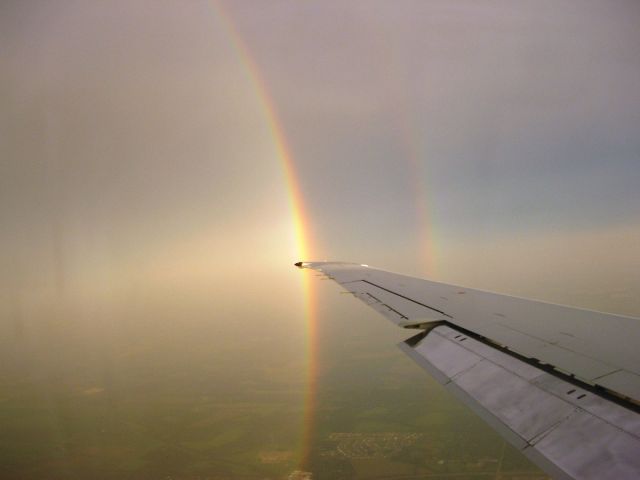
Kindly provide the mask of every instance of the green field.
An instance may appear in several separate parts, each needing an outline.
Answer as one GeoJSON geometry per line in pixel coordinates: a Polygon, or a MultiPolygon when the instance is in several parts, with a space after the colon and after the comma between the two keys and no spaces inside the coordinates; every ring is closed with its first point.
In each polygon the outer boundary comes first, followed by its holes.
{"type": "Polygon", "coordinates": [[[57,321],[23,336],[5,336],[2,352],[0,392],[0,477],[10,479],[285,479],[297,468],[313,472],[314,479],[400,478],[543,478],[540,472],[401,353],[393,343],[407,335],[377,319],[365,329],[353,330],[368,318],[349,324],[328,317],[320,330],[315,422],[308,461],[301,465],[307,356],[299,341],[288,338],[289,331],[272,326],[267,335],[242,327],[219,330],[214,323],[198,322],[165,323],[121,322],[120,327],[82,333],[76,325],[57,321]]]}

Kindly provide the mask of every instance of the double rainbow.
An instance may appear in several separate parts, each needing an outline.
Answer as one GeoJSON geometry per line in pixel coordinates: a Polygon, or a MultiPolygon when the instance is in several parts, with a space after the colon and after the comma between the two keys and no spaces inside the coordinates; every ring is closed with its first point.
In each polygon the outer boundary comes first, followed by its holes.
{"type": "MultiPolygon", "coordinates": [[[[308,221],[293,159],[275,106],[257,64],[238,31],[231,17],[223,8],[221,2],[214,2],[217,12],[225,25],[240,60],[247,72],[269,129],[281,165],[288,194],[297,255],[296,260],[312,260],[308,221]]],[[[434,238],[429,208],[429,198],[424,186],[425,173],[420,160],[423,156],[421,147],[416,141],[420,137],[413,127],[415,123],[406,116],[407,109],[403,109],[403,114],[399,117],[403,133],[398,140],[408,162],[411,177],[410,186],[415,202],[419,249],[423,271],[431,275],[435,274],[436,267],[434,238]]],[[[300,466],[304,468],[309,462],[315,425],[317,374],[318,370],[317,323],[316,297],[309,275],[302,275],[305,314],[307,329],[307,363],[306,368],[307,388],[305,393],[301,448],[299,454],[300,466]]]]}

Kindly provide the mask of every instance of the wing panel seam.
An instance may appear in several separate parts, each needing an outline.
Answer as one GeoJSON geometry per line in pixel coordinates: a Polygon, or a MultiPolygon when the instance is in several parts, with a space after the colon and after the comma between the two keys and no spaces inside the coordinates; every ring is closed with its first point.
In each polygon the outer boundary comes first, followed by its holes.
{"type": "Polygon", "coordinates": [[[425,304],[406,296],[386,288],[364,279],[353,281],[348,283],[362,282],[366,283],[392,294],[409,301],[441,314],[449,318],[453,318],[452,316],[440,310],[425,304]]]}

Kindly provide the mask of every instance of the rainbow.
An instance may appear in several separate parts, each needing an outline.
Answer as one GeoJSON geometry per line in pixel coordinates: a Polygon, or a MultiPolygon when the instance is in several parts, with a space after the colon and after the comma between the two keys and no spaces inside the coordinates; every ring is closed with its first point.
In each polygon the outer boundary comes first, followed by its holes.
{"type": "MultiPolygon", "coordinates": [[[[283,127],[278,117],[277,110],[256,62],[238,31],[231,17],[222,7],[220,2],[213,3],[228,31],[233,44],[254,88],[275,146],[277,155],[281,164],[288,193],[290,209],[294,232],[297,255],[296,260],[310,260],[311,243],[309,237],[310,229],[292,155],[286,139],[283,127]]],[[[302,468],[308,465],[315,425],[317,374],[317,318],[316,297],[309,275],[302,275],[307,333],[307,385],[304,402],[304,407],[301,449],[299,453],[299,463],[302,468]]]]}
{"type": "Polygon", "coordinates": [[[411,189],[415,207],[415,216],[417,232],[418,251],[422,273],[432,278],[436,276],[437,270],[437,252],[435,240],[436,237],[433,230],[434,224],[430,207],[430,198],[425,187],[425,180],[426,172],[423,165],[424,149],[420,141],[422,137],[416,129],[417,121],[410,117],[412,109],[405,92],[411,91],[406,85],[399,96],[401,100],[395,121],[399,124],[398,133],[398,142],[406,160],[409,172],[409,188],[411,189]]]}

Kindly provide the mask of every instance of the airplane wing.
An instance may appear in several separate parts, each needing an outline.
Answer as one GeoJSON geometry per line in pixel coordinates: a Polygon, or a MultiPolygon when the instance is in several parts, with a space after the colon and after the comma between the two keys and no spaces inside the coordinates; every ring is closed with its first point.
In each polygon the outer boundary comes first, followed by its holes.
{"type": "Polygon", "coordinates": [[[421,329],[419,333],[400,344],[400,348],[530,459],[555,479],[640,479],[640,319],[563,306],[477,290],[400,275],[357,264],[330,262],[297,262],[296,267],[314,269],[335,281],[357,298],[400,327],[421,329]]]}

